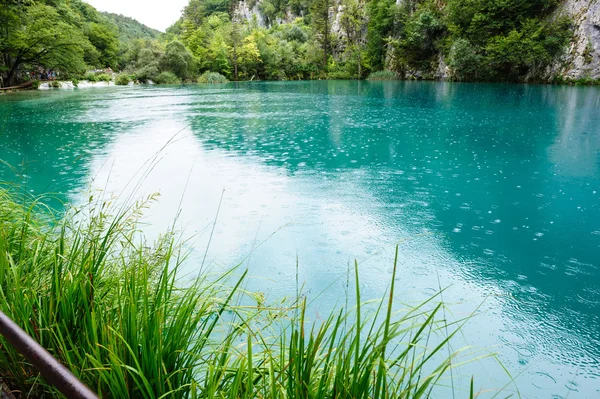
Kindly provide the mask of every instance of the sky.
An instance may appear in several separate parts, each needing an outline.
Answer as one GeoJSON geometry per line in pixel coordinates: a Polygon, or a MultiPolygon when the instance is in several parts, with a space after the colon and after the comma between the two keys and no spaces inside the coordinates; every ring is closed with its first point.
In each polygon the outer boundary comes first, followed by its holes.
{"type": "Polygon", "coordinates": [[[133,18],[150,27],[164,32],[166,28],[173,24],[180,16],[182,9],[187,5],[188,0],[114,0],[84,0],[93,6],[98,10],[121,14],[125,16],[133,18]]]}

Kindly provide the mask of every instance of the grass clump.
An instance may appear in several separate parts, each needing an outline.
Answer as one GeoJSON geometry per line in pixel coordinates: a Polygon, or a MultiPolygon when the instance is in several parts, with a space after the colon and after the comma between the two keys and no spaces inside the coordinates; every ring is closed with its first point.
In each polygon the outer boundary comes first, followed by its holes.
{"type": "MultiPolygon", "coordinates": [[[[104,398],[419,398],[426,398],[453,366],[454,353],[448,350],[450,340],[460,327],[444,322],[440,314],[443,305],[428,301],[401,314],[392,309],[396,268],[395,263],[389,297],[367,311],[360,295],[357,263],[354,268],[356,301],[354,309],[334,311],[321,324],[313,324],[307,318],[305,300],[298,298],[294,304],[271,306],[262,303],[254,307],[237,305],[248,300],[239,288],[245,274],[232,280],[233,272],[209,280],[202,277],[180,280],[179,270],[185,257],[173,234],[166,234],[154,243],[147,243],[140,235],[136,226],[145,202],[110,215],[111,206],[105,201],[91,201],[87,207],[67,210],[66,216],[58,217],[34,201],[25,205],[8,191],[0,189],[0,308],[94,391],[104,398]],[[439,333],[443,336],[437,340],[429,338],[439,333]]],[[[47,397],[59,394],[0,336],[0,376],[10,389],[29,393],[29,397],[47,397]]]]}
{"type": "Polygon", "coordinates": [[[371,73],[367,78],[367,80],[398,80],[399,78],[398,74],[396,72],[387,70],[382,70],[384,71],[379,71],[371,73]]]}
{"type": "Polygon", "coordinates": [[[132,80],[132,79],[131,75],[124,73],[120,73],[122,74],[117,75],[115,79],[115,84],[118,85],[128,85],[132,80]]]}
{"type": "Polygon", "coordinates": [[[165,71],[157,75],[154,81],[155,83],[160,84],[180,84],[181,80],[178,76],[171,72],[165,71]]]}
{"type": "Polygon", "coordinates": [[[216,84],[227,83],[228,79],[224,76],[219,73],[216,72],[206,71],[198,78],[198,83],[203,83],[216,84]]]}

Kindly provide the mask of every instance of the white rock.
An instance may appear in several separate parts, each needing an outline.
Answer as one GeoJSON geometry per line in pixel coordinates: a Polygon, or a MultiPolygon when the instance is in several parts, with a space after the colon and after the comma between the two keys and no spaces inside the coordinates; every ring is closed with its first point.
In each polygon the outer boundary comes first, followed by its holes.
{"type": "Polygon", "coordinates": [[[592,77],[590,78],[600,79],[600,0],[566,0],[560,7],[556,16],[567,15],[572,19],[574,26],[574,36],[570,45],[566,50],[564,55],[554,62],[552,66],[545,72],[550,76],[558,74],[570,78],[592,77]]]}

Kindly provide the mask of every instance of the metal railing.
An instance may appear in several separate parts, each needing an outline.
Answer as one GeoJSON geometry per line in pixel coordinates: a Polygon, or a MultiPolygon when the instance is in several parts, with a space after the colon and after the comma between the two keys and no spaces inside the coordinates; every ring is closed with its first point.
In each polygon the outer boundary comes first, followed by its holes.
{"type": "Polygon", "coordinates": [[[0,334],[12,345],[40,372],[47,382],[51,384],[69,399],[98,399],[97,395],[78,379],[64,366],[6,315],[0,311],[0,334]]]}

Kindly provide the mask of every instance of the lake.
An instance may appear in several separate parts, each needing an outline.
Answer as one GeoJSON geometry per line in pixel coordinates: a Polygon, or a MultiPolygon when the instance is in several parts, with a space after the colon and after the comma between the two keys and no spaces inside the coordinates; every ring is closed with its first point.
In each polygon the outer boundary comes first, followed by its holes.
{"type": "MultiPolygon", "coordinates": [[[[0,180],[20,183],[34,194],[52,193],[75,204],[84,204],[90,195],[115,195],[115,201],[161,193],[145,210],[143,230],[152,238],[175,224],[191,252],[187,273],[198,273],[202,259],[206,256],[206,269],[216,271],[238,265],[250,269],[246,289],[263,292],[272,300],[295,296],[297,279],[314,304],[316,317],[348,299],[348,269],[357,259],[364,298],[380,298],[390,283],[395,246],[399,245],[398,302],[420,301],[446,287],[443,298],[456,318],[476,314],[463,330],[466,343],[498,353],[524,398],[600,398],[600,88],[524,85],[393,82],[320,81],[170,86],[122,87],[18,93],[0,96],[0,158],[16,168],[0,165],[0,180]]],[[[478,387],[501,388],[507,380],[498,364],[488,359],[465,366],[463,373],[474,373],[478,387]]]]}

